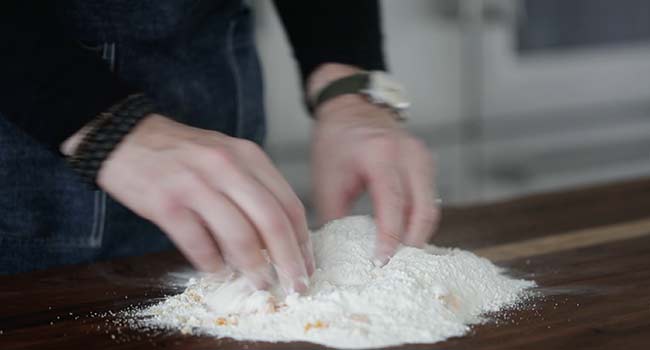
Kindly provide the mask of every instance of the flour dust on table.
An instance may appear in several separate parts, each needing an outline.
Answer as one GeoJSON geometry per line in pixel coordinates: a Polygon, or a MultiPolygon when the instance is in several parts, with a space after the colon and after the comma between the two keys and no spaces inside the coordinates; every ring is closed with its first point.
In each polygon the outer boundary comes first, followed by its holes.
{"type": "Polygon", "coordinates": [[[311,279],[309,291],[304,295],[285,295],[280,290],[254,291],[244,279],[233,276],[224,281],[211,277],[191,278],[184,292],[138,312],[138,324],[173,329],[186,333],[233,338],[239,340],[280,342],[305,341],[340,348],[358,348],[381,347],[409,343],[435,343],[448,338],[465,334],[471,325],[484,321],[483,314],[522,304],[529,294],[527,290],[536,284],[531,281],[514,279],[504,275],[503,270],[490,262],[467,251],[427,246],[424,250],[403,246],[386,265],[380,267],[373,264],[373,250],[376,228],[370,217],[355,216],[334,221],[312,234],[317,268],[311,279]]]}

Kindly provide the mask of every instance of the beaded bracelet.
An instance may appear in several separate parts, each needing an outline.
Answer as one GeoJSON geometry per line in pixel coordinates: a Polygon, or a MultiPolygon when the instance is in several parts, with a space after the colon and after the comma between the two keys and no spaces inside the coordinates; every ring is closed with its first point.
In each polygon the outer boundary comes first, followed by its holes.
{"type": "Polygon", "coordinates": [[[134,94],[114,105],[107,111],[100,114],[89,124],[89,130],[84,136],[73,155],[65,157],[69,164],[82,178],[86,182],[94,186],[99,171],[103,163],[122,140],[135,126],[145,116],[154,112],[155,108],[152,102],[143,94],[134,94]]]}

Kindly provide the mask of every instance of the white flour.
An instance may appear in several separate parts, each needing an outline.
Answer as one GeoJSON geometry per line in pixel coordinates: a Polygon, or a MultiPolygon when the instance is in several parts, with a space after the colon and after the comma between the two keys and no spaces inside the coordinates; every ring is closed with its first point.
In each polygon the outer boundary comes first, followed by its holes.
{"type": "Polygon", "coordinates": [[[146,324],[180,330],[187,333],[205,334],[242,340],[277,341],[306,341],[341,348],[357,348],[380,347],[405,343],[432,343],[466,333],[470,325],[481,321],[481,314],[517,304],[526,294],[525,290],[536,285],[531,281],[512,279],[501,274],[502,270],[486,260],[466,251],[428,246],[425,250],[404,247],[383,267],[375,267],[371,261],[376,228],[369,217],[349,217],[329,224],[312,235],[317,268],[311,280],[311,288],[306,296],[292,295],[285,297],[275,291],[247,291],[245,282],[238,280],[222,283],[209,278],[192,279],[184,293],[167,299],[140,312],[146,324]]]}

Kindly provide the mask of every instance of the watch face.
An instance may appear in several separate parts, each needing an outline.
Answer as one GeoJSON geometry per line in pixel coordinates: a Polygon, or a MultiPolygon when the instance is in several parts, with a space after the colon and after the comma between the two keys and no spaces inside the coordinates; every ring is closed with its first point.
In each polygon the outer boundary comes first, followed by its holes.
{"type": "Polygon", "coordinates": [[[374,102],[386,105],[397,110],[404,110],[410,107],[410,101],[407,99],[405,90],[403,86],[390,78],[386,73],[380,72],[371,72],[369,78],[369,87],[365,92],[374,102]]]}

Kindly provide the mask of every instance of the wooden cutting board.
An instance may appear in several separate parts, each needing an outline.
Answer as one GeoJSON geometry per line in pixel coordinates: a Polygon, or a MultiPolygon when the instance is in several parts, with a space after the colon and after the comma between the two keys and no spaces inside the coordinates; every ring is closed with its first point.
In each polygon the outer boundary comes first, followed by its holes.
{"type": "MultiPolygon", "coordinates": [[[[432,345],[426,344],[397,347],[407,349],[598,349],[650,349],[650,178],[628,182],[534,196],[493,204],[460,208],[444,208],[442,228],[433,243],[470,249],[510,269],[511,274],[537,280],[542,296],[528,309],[491,315],[493,322],[475,326],[467,336],[432,345]]],[[[186,262],[176,253],[170,252],[83,266],[69,267],[15,276],[0,277],[0,349],[52,348],[81,349],[132,349],[149,348],[182,349],[312,349],[321,347],[306,343],[277,344],[253,342],[246,343],[183,335],[171,332],[145,333],[131,330],[110,314],[130,306],[150,303],[154,298],[179,291],[167,286],[167,272],[187,268],[186,262]]]]}

